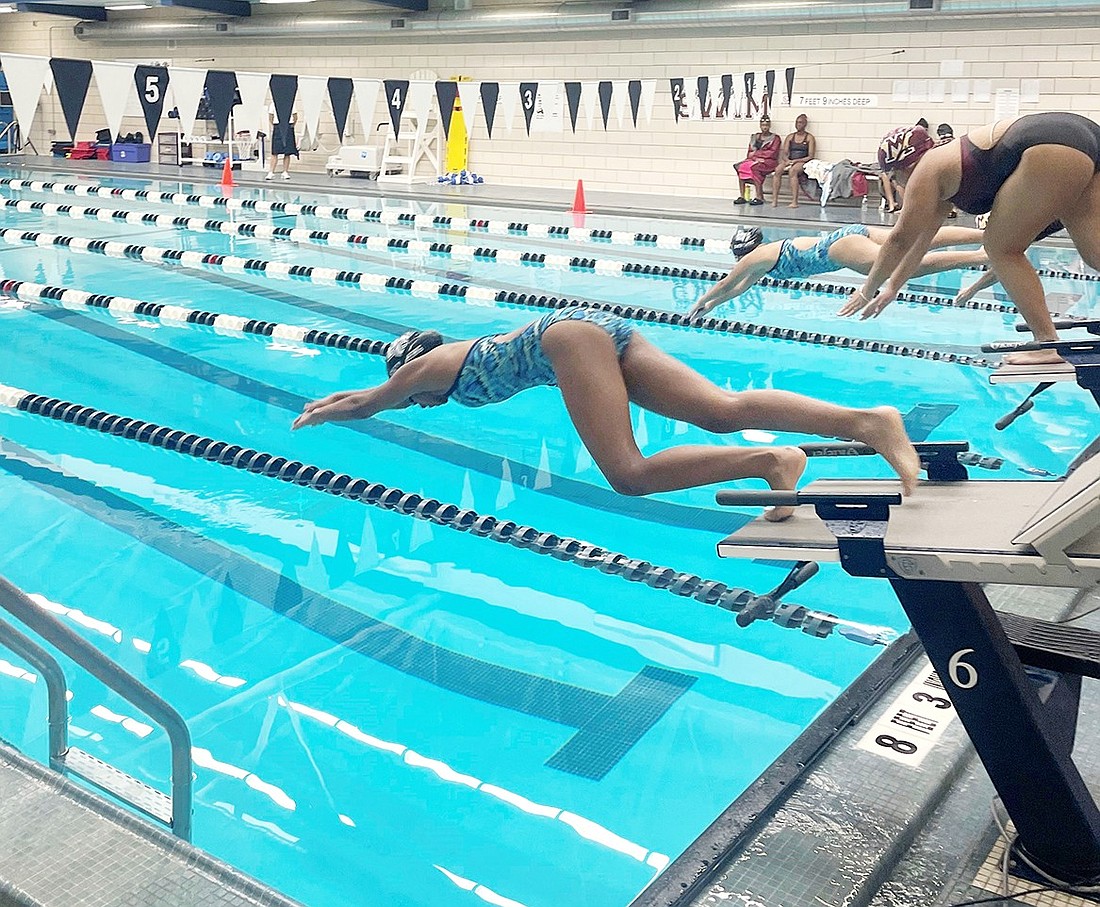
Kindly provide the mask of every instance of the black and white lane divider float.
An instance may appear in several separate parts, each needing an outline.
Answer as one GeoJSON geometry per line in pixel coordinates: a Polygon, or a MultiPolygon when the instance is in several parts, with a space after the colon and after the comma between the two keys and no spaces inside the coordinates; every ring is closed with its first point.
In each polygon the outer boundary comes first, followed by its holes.
{"type": "MultiPolygon", "coordinates": [[[[104,222],[121,222],[134,226],[159,229],[170,228],[322,247],[343,246],[377,252],[433,254],[464,260],[590,271],[605,276],[622,275],[666,279],[685,279],[713,283],[725,276],[723,272],[637,262],[630,262],[450,243],[403,239],[230,221],[21,200],[0,199],[0,209],[28,214],[35,213],[104,222]]],[[[952,296],[901,291],[896,300],[914,304],[1015,314],[1017,310],[1013,305],[973,300],[959,302],[952,296]]],[[[780,279],[764,276],[757,283],[763,287],[807,292],[822,295],[846,296],[854,289],[850,285],[793,279],[780,279]]]]}
{"type": "Polygon", "coordinates": [[[339,332],[260,320],[105,294],[95,294],[72,288],[44,285],[10,279],[0,280],[0,295],[30,303],[45,303],[73,309],[88,307],[101,309],[117,317],[135,314],[170,324],[207,326],[221,332],[249,334],[382,356],[390,343],[339,332]]]}
{"type": "Polygon", "coordinates": [[[617,245],[639,245],[671,250],[695,250],[729,255],[729,240],[725,238],[682,237],[631,231],[605,230],[501,220],[471,219],[375,209],[236,198],[221,196],[125,189],[94,184],[68,184],[48,181],[2,178],[0,187],[39,193],[120,199],[155,203],[294,215],[304,215],[358,222],[413,226],[425,228],[506,235],[523,235],[541,239],[556,239],[617,245]]]}
{"type": "Polygon", "coordinates": [[[379,275],[202,252],[170,249],[111,241],[8,229],[0,231],[0,240],[9,244],[29,244],[45,248],[62,247],[71,251],[200,269],[211,266],[226,272],[303,280],[320,285],[354,287],[369,291],[408,292],[415,296],[434,298],[460,298],[471,301],[547,309],[556,309],[574,306],[607,312],[638,322],[704,329],[722,333],[865,351],[987,368],[993,367],[991,361],[983,357],[928,347],[771,326],[754,322],[709,317],[690,319],[684,314],[645,307],[425,280],[415,280],[399,276],[379,275]]]}
{"type": "MultiPolygon", "coordinates": [[[[221,196],[126,189],[91,183],[68,184],[49,181],[0,178],[0,186],[20,191],[118,199],[175,205],[293,215],[304,215],[359,222],[412,226],[440,230],[523,236],[540,239],[556,239],[604,244],[651,247],[672,251],[700,251],[728,256],[730,250],[728,238],[685,237],[633,231],[590,229],[582,227],[487,219],[471,219],[387,210],[236,198],[221,196]]],[[[1038,270],[1039,276],[1100,282],[1100,274],[1042,268],[1038,270]]]]}
{"type": "MultiPolygon", "coordinates": [[[[116,317],[138,315],[170,325],[179,326],[189,325],[211,327],[221,333],[249,334],[378,356],[386,355],[389,343],[339,332],[247,318],[105,294],[93,294],[80,290],[8,279],[0,281],[0,295],[28,303],[52,304],[71,309],[87,307],[100,309],[116,317]]],[[[999,469],[1004,461],[999,459],[961,451],[956,455],[961,464],[989,469],[999,469]]],[[[810,456],[839,455],[842,450],[853,451],[853,446],[802,445],[810,456]]]]}
{"type": "MultiPolygon", "coordinates": [[[[584,567],[593,567],[605,573],[738,613],[759,608],[759,596],[750,591],[634,558],[574,538],[564,537],[390,486],[166,426],[126,417],[0,384],[0,406],[176,452],[402,514],[584,567]]],[[[848,622],[832,614],[776,601],[768,616],[777,624],[823,639],[835,630],[846,638],[868,645],[886,645],[898,636],[892,629],[848,622]]]]}

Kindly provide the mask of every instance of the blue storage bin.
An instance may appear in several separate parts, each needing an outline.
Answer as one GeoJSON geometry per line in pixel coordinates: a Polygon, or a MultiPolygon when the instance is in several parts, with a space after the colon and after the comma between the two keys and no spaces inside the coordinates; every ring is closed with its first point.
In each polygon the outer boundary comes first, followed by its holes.
{"type": "Polygon", "coordinates": [[[133,163],[150,161],[151,144],[116,143],[111,146],[110,153],[110,160],[115,161],[133,163]]]}

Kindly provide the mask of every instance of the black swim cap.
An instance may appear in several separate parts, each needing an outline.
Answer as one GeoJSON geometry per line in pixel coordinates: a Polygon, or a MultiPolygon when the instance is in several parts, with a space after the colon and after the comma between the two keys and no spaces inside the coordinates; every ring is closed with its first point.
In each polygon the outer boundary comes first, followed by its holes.
{"type": "Polygon", "coordinates": [[[747,228],[738,228],[731,240],[730,248],[733,254],[739,259],[751,252],[763,242],[762,230],[758,227],[751,227],[747,228]]]}
{"type": "Polygon", "coordinates": [[[433,349],[439,346],[444,342],[442,336],[436,330],[418,331],[414,330],[401,335],[388,345],[385,356],[387,373],[390,377],[403,365],[418,358],[433,349]]]}

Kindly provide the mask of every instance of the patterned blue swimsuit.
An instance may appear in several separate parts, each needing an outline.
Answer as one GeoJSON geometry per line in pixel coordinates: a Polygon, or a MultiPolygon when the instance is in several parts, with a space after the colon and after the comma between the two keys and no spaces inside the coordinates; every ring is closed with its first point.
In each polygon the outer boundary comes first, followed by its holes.
{"type": "Polygon", "coordinates": [[[450,398],[465,406],[476,407],[505,400],[525,389],[544,385],[557,386],[556,377],[551,364],[542,351],[541,338],[544,331],[553,324],[569,320],[581,320],[600,326],[612,337],[618,356],[622,356],[634,331],[626,321],[612,314],[576,307],[555,310],[529,325],[518,336],[506,341],[497,340],[498,335],[479,338],[471,347],[448,394],[450,398]]]}
{"type": "Polygon", "coordinates": [[[839,239],[853,234],[869,236],[868,226],[861,224],[851,224],[832,232],[819,240],[814,246],[804,250],[798,250],[790,239],[782,241],[776,264],[768,273],[772,276],[780,279],[801,278],[840,270],[842,266],[836,264],[829,259],[828,254],[831,245],[839,239]]]}

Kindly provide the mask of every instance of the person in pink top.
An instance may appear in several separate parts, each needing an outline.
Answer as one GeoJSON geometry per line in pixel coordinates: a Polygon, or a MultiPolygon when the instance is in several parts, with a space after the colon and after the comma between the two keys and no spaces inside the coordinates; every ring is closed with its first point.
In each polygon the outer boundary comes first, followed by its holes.
{"type": "Polygon", "coordinates": [[[735,205],[745,203],[746,188],[749,183],[753,184],[755,194],[749,204],[756,206],[764,204],[763,179],[777,168],[782,140],[779,135],[771,132],[771,118],[765,115],[760,118],[760,131],[752,136],[749,143],[747,158],[735,165],[740,184],[740,193],[734,201],[735,205]]]}

